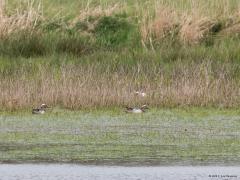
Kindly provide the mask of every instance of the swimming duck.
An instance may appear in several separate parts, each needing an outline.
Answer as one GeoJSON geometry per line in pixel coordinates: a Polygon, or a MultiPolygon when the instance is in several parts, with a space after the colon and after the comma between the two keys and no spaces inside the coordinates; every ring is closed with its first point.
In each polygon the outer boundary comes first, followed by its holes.
{"type": "Polygon", "coordinates": [[[139,108],[137,107],[132,108],[134,107],[128,107],[127,105],[126,110],[126,112],[129,113],[134,113],[139,114],[137,113],[142,113],[146,112],[146,109],[150,109],[146,106],[148,105],[144,105],[139,108]]]}
{"type": "Polygon", "coordinates": [[[145,97],[147,94],[145,92],[139,91],[135,91],[135,95],[142,97],[145,97]]]}
{"type": "Polygon", "coordinates": [[[50,107],[45,104],[43,104],[38,108],[32,109],[32,114],[44,114],[45,113],[47,108],[48,108],[50,107]]]}

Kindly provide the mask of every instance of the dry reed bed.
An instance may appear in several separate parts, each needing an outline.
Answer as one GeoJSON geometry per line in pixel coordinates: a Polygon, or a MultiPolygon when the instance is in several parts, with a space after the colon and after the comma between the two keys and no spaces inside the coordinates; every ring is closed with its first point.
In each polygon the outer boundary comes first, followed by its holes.
{"type": "Polygon", "coordinates": [[[240,14],[239,8],[235,8],[234,10],[230,10],[227,4],[229,2],[225,1],[221,4],[223,7],[221,8],[222,12],[219,12],[220,9],[213,10],[213,12],[209,13],[209,8],[197,3],[193,2],[191,3],[196,4],[184,11],[180,11],[175,8],[158,3],[153,9],[144,9],[140,17],[140,32],[142,39],[143,45],[145,46],[150,43],[153,47],[155,42],[161,42],[166,37],[171,37],[180,40],[180,42],[190,44],[196,44],[200,43],[208,38],[208,37],[213,36],[222,37],[239,35],[240,31],[240,14]],[[224,9],[224,5],[226,5],[224,9]]]}
{"type": "MultiPolygon", "coordinates": [[[[143,44],[149,43],[154,44],[154,42],[161,42],[161,40],[169,35],[179,39],[184,43],[197,44],[209,36],[219,34],[219,36],[223,36],[239,34],[240,30],[240,15],[238,7],[233,10],[230,9],[228,1],[222,1],[219,6],[220,8],[210,13],[208,8],[201,3],[191,2],[192,5],[186,10],[179,10],[160,1],[155,0],[154,7],[150,5],[136,5],[133,14],[131,9],[124,3],[115,4],[105,7],[100,6],[92,7],[88,6],[84,9],[79,10],[79,15],[64,24],[69,26],[69,28],[73,27],[78,23],[83,21],[87,23],[87,33],[92,32],[101,17],[106,16],[112,16],[121,13],[129,13],[130,17],[128,19],[132,20],[131,14],[132,15],[136,16],[138,20],[131,23],[139,23],[139,29],[142,39],[143,44]],[[219,12],[220,9],[223,12],[219,12]]],[[[22,30],[31,31],[39,31],[39,29],[35,26],[40,23],[44,24],[52,21],[52,19],[47,17],[43,17],[42,12],[41,4],[34,6],[34,1],[29,1],[24,8],[15,10],[15,12],[8,16],[4,9],[3,4],[0,4],[0,32],[1,38],[5,37],[22,30]]],[[[86,31],[81,34],[84,35],[86,31]]]]}
{"type": "Polygon", "coordinates": [[[226,66],[219,67],[219,70],[215,71],[211,68],[211,64],[207,63],[188,65],[180,65],[175,67],[169,77],[161,68],[153,74],[148,75],[141,71],[134,74],[123,75],[123,72],[119,72],[111,73],[107,72],[101,73],[93,66],[86,68],[82,67],[66,66],[61,68],[60,72],[56,75],[47,70],[41,69],[32,79],[28,74],[16,75],[4,78],[0,78],[0,106],[9,109],[15,109],[29,107],[43,102],[52,105],[60,105],[66,108],[78,109],[79,108],[88,108],[131,105],[139,105],[145,103],[154,106],[205,106],[228,107],[236,107],[240,105],[240,84],[239,79],[232,79],[230,75],[230,69],[226,66]],[[147,92],[147,97],[140,99],[134,96],[134,91],[141,89],[147,92]]]}
{"type": "Polygon", "coordinates": [[[10,15],[7,15],[6,11],[5,13],[5,8],[4,6],[5,4],[3,0],[1,0],[0,5],[0,38],[5,38],[11,36],[11,35],[20,31],[26,31],[30,32],[34,30],[37,24],[42,18],[42,17],[40,14],[40,3],[37,9],[33,6],[34,1],[30,2],[30,0],[24,9],[16,9],[14,14],[10,15]]]}

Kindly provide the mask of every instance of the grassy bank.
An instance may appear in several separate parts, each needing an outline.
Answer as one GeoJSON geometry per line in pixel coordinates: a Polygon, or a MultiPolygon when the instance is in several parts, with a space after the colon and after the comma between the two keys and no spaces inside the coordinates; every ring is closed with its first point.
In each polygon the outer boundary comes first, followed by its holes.
{"type": "Polygon", "coordinates": [[[95,1],[73,1],[69,2],[44,0],[40,3],[31,1],[19,1],[5,1],[0,10],[0,108],[13,110],[28,108],[44,102],[54,106],[59,105],[63,107],[72,109],[133,105],[146,103],[152,106],[162,106],[173,107],[177,106],[238,107],[240,103],[240,48],[239,44],[240,18],[238,10],[239,2],[235,0],[206,0],[199,2],[191,0],[171,1],[159,0],[118,2],[113,0],[95,1]],[[142,90],[147,92],[147,98],[139,100],[132,94],[136,90],[142,90]]]}
{"type": "Polygon", "coordinates": [[[42,116],[32,116],[27,112],[1,113],[0,120],[0,162],[63,162],[95,164],[133,164],[137,165],[142,164],[161,165],[182,164],[180,165],[193,164],[195,165],[206,164],[218,165],[223,164],[239,164],[240,157],[239,150],[239,125],[240,112],[237,110],[224,110],[199,108],[183,109],[164,109],[160,110],[154,109],[143,115],[133,115],[124,113],[122,109],[89,111],[68,111],[54,108],[52,112],[42,116]]]}

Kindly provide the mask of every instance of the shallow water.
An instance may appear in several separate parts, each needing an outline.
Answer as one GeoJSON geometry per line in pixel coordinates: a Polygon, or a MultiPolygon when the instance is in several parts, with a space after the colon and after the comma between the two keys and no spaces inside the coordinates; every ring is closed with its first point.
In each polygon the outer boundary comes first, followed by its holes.
{"type": "Polygon", "coordinates": [[[179,166],[159,167],[134,167],[112,166],[91,166],[73,165],[65,164],[61,165],[53,164],[39,164],[41,165],[33,164],[20,164],[16,165],[12,164],[2,164],[0,167],[0,180],[66,180],[79,180],[83,179],[92,180],[107,180],[114,179],[121,180],[125,179],[136,180],[154,180],[158,179],[163,180],[206,180],[236,180],[240,179],[240,167],[221,167],[203,166],[193,167],[187,166],[183,167],[179,166]]]}
{"type": "Polygon", "coordinates": [[[199,108],[193,109],[150,109],[147,113],[139,115],[133,114],[127,114],[121,109],[112,110],[80,111],[72,111],[60,109],[55,109],[41,116],[34,116],[29,112],[13,112],[15,113],[0,112],[0,163],[42,163],[46,162],[57,163],[73,163],[99,165],[158,165],[163,166],[180,165],[207,165],[211,166],[232,165],[240,165],[240,153],[239,149],[240,143],[240,111],[234,110],[200,109],[199,108]]]}

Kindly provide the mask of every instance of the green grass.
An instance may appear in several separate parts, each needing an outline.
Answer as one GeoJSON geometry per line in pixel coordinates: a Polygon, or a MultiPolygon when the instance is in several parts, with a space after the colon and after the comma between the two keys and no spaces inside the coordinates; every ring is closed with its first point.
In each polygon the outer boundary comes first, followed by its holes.
{"type": "Polygon", "coordinates": [[[116,9],[112,10],[119,1],[113,0],[90,1],[76,0],[71,1],[55,0],[42,0],[40,8],[38,2],[29,5],[26,1],[19,1],[13,0],[7,2],[5,13],[2,17],[4,21],[0,34],[0,85],[0,107],[4,109],[16,109],[25,108],[43,102],[75,109],[83,107],[103,107],[126,105],[133,101],[128,98],[136,90],[148,91],[149,97],[145,102],[154,106],[174,107],[179,106],[232,107],[238,107],[240,103],[239,89],[240,79],[240,57],[239,34],[235,26],[240,24],[236,13],[239,2],[235,0],[205,0],[197,2],[190,0],[171,1],[165,0],[132,1],[128,0],[120,2],[116,9]],[[187,18],[195,17],[194,22],[188,23],[187,18]],[[201,38],[195,41],[191,34],[201,38]],[[148,34],[144,36],[144,26],[148,34]],[[165,11],[170,15],[159,14],[165,11]],[[224,31],[230,31],[230,35],[224,31]],[[163,30],[164,36],[160,35],[163,30]],[[185,41],[183,37],[191,42],[185,41]]]}
{"type": "Polygon", "coordinates": [[[204,108],[172,109],[153,109],[146,113],[141,115],[125,114],[122,109],[100,110],[69,111],[56,108],[42,116],[35,116],[25,111],[12,113],[2,112],[0,118],[0,162],[69,162],[95,164],[154,164],[158,165],[181,164],[238,164],[240,159],[239,148],[240,143],[238,130],[240,126],[240,111],[232,109],[208,109],[204,108]]]}
{"type": "MultiPolygon", "coordinates": [[[[142,45],[141,33],[140,31],[143,18],[143,14],[149,11],[154,14],[155,8],[162,7],[169,7],[176,11],[186,12],[186,10],[192,11],[201,10],[205,10],[204,15],[212,17],[212,14],[222,14],[221,18],[217,18],[213,16],[219,24],[232,24],[239,21],[226,14],[232,12],[232,17],[239,4],[237,0],[205,0],[195,3],[191,0],[169,1],[165,0],[161,1],[156,0],[140,1],[135,0],[133,1],[126,0],[120,3],[124,10],[114,12],[109,16],[102,15],[99,17],[91,13],[83,19],[77,17],[87,8],[93,8],[98,6],[107,9],[119,2],[115,0],[88,1],[74,0],[70,2],[58,0],[41,0],[42,8],[39,13],[45,18],[39,20],[34,30],[25,30],[13,31],[13,33],[5,37],[1,37],[0,46],[0,55],[3,56],[19,58],[24,57],[28,58],[32,57],[51,56],[65,54],[82,58],[90,54],[95,54],[94,58],[98,58],[99,52],[103,53],[107,51],[122,54],[126,54],[140,60],[143,55],[142,51],[147,51],[146,55],[148,59],[153,59],[152,54],[155,54],[155,59],[169,63],[173,61],[182,60],[186,63],[210,60],[218,62],[233,62],[239,64],[240,60],[239,56],[239,38],[238,33],[227,36],[219,36],[214,33],[196,45],[183,44],[177,35],[173,33],[160,40],[152,37],[152,43],[146,42],[146,49],[142,45]]],[[[27,5],[31,7],[26,1],[19,1],[13,0],[6,3],[7,14],[15,14],[14,8],[27,9],[27,5]]],[[[123,57],[120,61],[131,64],[131,57],[126,62],[123,57]]],[[[177,26],[174,33],[178,33],[179,30],[177,26]]],[[[39,4],[35,2],[34,9],[39,4]]]]}
{"type": "MultiPolygon", "coordinates": [[[[157,7],[168,7],[178,12],[201,11],[206,16],[214,17],[219,24],[232,24],[239,19],[231,19],[239,4],[238,0],[204,0],[196,3],[192,0],[169,1],[165,0],[160,1],[156,0],[140,1],[136,0],[132,1],[126,0],[120,3],[115,0],[103,0],[83,1],[74,0],[70,2],[57,0],[41,0],[42,8],[39,13],[45,18],[39,20],[37,24],[36,29],[32,32],[25,31],[21,32],[17,31],[15,34],[11,34],[0,42],[0,55],[14,56],[17,57],[22,56],[27,57],[57,54],[62,53],[72,54],[78,56],[82,56],[97,51],[109,51],[116,50],[122,52],[126,48],[141,51],[145,49],[142,47],[140,31],[144,13],[154,14],[157,7]],[[123,5],[123,10],[114,12],[109,16],[102,15],[99,17],[91,13],[84,19],[79,18],[82,12],[88,8],[95,8],[99,6],[104,9],[108,9],[116,3],[123,5]],[[220,13],[221,17],[216,18],[220,13]]],[[[197,46],[193,46],[183,45],[174,34],[158,41],[152,37],[153,44],[146,43],[148,50],[151,50],[153,46],[157,54],[161,54],[162,59],[166,61],[173,61],[177,59],[190,59],[196,61],[204,59],[212,59],[216,61],[239,61],[239,38],[238,33],[233,33],[230,37],[226,36],[222,37],[213,34],[197,46]]],[[[21,9],[28,9],[27,6],[31,6],[25,1],[18,1],[15,0],[7,2],[7,14],[14,14],[16,8],[21,9]]],[[[35,3],[32,7],[37,8],[38,2],[35,3]]],[[[178,27],[173,31],[179,32],[178,27]]]]}
{"type": "MultiPolygon", "coordinates": [[[[161,4],[166,5],[181,11],[191,10],[191,8],[198,6],[202,7],[204,11],[210,13],[214,14],[225,9],[229,10],[229,11],[233,10],[237,8],[239,4],[239,0],[203,0],[196,2],[192,0],[172,0],[174,1],[164,0],[125,0],[120,3],[125,3],[132,11],[136,11],[136,5],[146,9],[147,6],[153,7],[157,4],[161,4]]],[[[82,9],[88,7],[99,6],[99,5],[104,7],[115,4],[120,2],[117,0],[74,0],[70,1],[58,0],[42,0],[41,3],[47,15],[52,16],[59,14],[63,16],[69,15],[70,16],[75,16],[79,13],[79,9],[82,9]],[[71,11],[68,10],[71,9],[71,11]]],[[[27,1],[21,0],[22,1],[16,0],[12,0],[8,2],[11,8],[9,9],[19,7],[19,5],[27,1]]],[[[37,3],[39,2],[34,2],[37,3]]]]}

